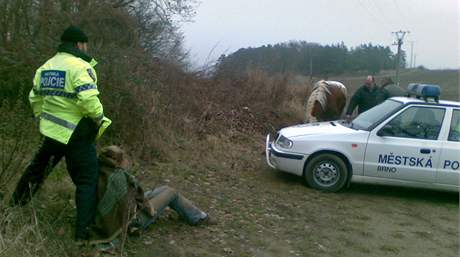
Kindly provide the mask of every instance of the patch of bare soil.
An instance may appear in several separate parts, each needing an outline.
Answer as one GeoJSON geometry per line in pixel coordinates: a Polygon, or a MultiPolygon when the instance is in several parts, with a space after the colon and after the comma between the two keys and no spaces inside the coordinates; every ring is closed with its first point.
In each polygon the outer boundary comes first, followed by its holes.
{"type": "Polygon", "coordinates": [[[301,178],[269,169],[264,163],[262,156],[255,156],[249,152],[243,153],[237,158],[226,163],[219,161],[202,171],[195,170],[192,162],[181,167],[165,165],[155,167],[159,172],[146,175],[145,181],[159,184],[166,183],[177,188],[219,221],[218,225],[203,227],[192,227],[187,225],[170,211],[139,238],[130,238],[127,247],[127,255],[132,256],[256,256],[260,257],[311,256],[459,256],[459,194],[426,190],[358,184],[354,184],[347,190],[338,194],[320,192],[306,187],[301,178]],[[244,166],[238,158],[253,158],[257,164],[244,166]]]}

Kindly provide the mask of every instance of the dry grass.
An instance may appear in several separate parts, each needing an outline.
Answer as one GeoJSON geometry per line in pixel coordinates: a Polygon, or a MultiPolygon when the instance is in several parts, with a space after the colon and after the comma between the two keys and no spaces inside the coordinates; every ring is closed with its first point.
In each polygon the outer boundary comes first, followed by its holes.
{"type": "MultiPolygon", "coordinates": [[[[162,243],[151,247],[159,251],[159,256],[166,256],[170,253],[179,256],[186,256],[194,249],[203,256],[209,256],[208,250],[218,245],[222,255],[242,254],[255,254],[253,247],[266,246],[272,243],[261,238],[258,231],[274,231],[281,234],[271,234],[275,239],[287,232],[274,224],[284,218],[281,212],[271,213],[266,207],[274,211],[285,203],[279,203],[280,197],[285,199],[289,196],[278,191],[280,183],[265,179],[264,184],[258,184],[258,178],[266,171],[261,168],[260,155],[264,148],[263,135],[280,127],[302,122],[305,97],[309,94],[309,83],[301,78],[281,75],[271,77],[256,70],[244,78],[211,80],[184,73],[162,64],[161,69],[150,66],[152,73],[140,73],[135,81],[101,89],[106,112],[114,121],[113,127],[99,145],[113,143],[123,145],[135,161],[135,172],[142,181],[149,186],[168,183],[189,194],[199,204],[224,221],[214,230],[197,230],[161,221],[157,227],[142,240],[128,239],[126,252],[133,256],[138,256],[140,249],[147,248],[143,240],[151,240],[162,243]],[[192,243],[177,249],[186,249],[183,254],[170,245],[173,238],[159,236],[163,232],[192,243]],[[192,242],[204,242],[187,238],[187,233],[200,235],[209,241],[202,247],[194,246],[192,242]],[[234,240],[233,234],[240,236],[234,240]],[[256,223],[247,220],[256,219],[256,223]],[[239,245],[245,246],[238,250],[239,245]]],[[[0,167],[10,167],[1,170],[0,174],[6,174],[10,181],[0,186],[0,256],[75,256],[80,250],[73,244],[72,234],[75,211],[73,200],[74,188],[62,164],[47,180],[44,187],[29,205],[23,208],[8,208],[7,202],[13,186],[36,148],[38,134],[28,114],[30,110],[20,103],[14,109],[7,103],[0,105],[0,144],[7,145],[1,149],[0,167]],[[5,160],[12,160],[7,166],[5,160]]],[[[295,191],[297,197],[315,202],[318,194],[310,192],[310,196],[304,196],[304,187],[296,182],[286,181],[295,191]]],[[[360,85],[363,76],[337,78],[353,89],[360,85]]],[[[287,203],[300,221],[304,214],[297,210],[296,203],[287,203]]],[[[317,249],[317,245],[311,243],[300,250],[317,249]]],[[[448,90],[456,91],[455,84],[448,82],[448,90]]],[[[439,79],[453,76],[439,72],[439,79]]],[[[315,228],[321,226],[311,221],[308,226],[315,228]]],[[[132,67],[133,72],[142,67],[132,67]]],[[[273,249],[275,253],[284,249],[273,249]]],[[[143,256],[149,256],[147,249],[143,256]]]]}
{"type": "Polygon", "coordinates": [[[1,229],[0,240],[0,256],[73,256],[71,253],[77,249],[72,240],[72,225],[71,218],[74,214],[74,207],[72,204],[72,193],[68,188],[72,188],[70,181],[60,178],[57,181],[58,176],[55,175],[49,178],[47,184],[35,198],[25,207],[7,207],[7,201],[3,200],[0,209],[0,225],[1,229]]]}
{"type": "Polygon", "coordinates": [[[31,117],[30,110],[24,106],[19,98],[19,100],[13,101],[3,101],[0,105],[0,202],[2,199],[3,193],[7,191],[13,180],[18,176],[17,171],[23,169],[27,163],[27,159],[32,151],[34,151],[33,146],[38,140],[38,135],[37,126],[33,118],[31,117]]]}
{"type": "MultiPolygon", "coordinates": [[[[114,122],[112,127],[99,145],[115,143],[121,145],[128,150],[132,158],[143,165],[166,162],[179,164],[183,159],[177,152],[190,152],[198,156],[195,164],[186,163],[182,165],[194,165],[195,169],[219,168],[221,158],[215,158],[215,152],[209,148],[220,146],[222,138],[253,144],[247,135],[257,135],[273,129],[280,122],[295,115],[284,115],[289,111],[290,105],[288,98],[297,96],[287,93],[288,81],[286,75],[269,78],[266,74],[255,72],[240,80],[210,80],[183,73],[164,64],[160,70],[154,68],[151,74],[141,73],[138,78],[140,82],[130,82],[108,89],[101,87],[105,111],[114,122]],[[203,144],[208,145],[197,153],[191,146],[203,144]],[[210,139],[214,141],[214,146],[209,145],[210,139]]],[[[62,164],[54,171],[31,203],[23,208],[8,208],[8,201],[16,182],[38,146],[39,135],[34,121],[30,115],[30,110],[21,99],[14,104],[5,101],[0,107],[0,143],[3,147],[0,151],[0,174],[2,179],[0,183],[0,256],[70,256],[78,250],[72,242],[72,231],[74,218],[73,187],[62,164]]]]}

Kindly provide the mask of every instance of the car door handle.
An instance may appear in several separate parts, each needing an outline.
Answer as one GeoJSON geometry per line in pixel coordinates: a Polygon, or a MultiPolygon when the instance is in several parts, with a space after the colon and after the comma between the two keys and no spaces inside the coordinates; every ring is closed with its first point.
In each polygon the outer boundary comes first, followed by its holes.
{"type": "Polygon", "coordinates": [[[432,152],[431,151],[430,149],[422,148],[421,150],[420,148],[420,153],[424,154],[428,154],[432,152]]]}

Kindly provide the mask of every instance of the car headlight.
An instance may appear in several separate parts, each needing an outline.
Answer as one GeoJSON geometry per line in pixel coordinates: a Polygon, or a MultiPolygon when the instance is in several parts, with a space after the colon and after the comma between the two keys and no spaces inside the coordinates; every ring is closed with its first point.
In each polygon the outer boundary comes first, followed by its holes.
{"type": "Polygon", "coordinates": [[[293,142],[287,138],[281,135],[278,139],[276,144],[280,147],[283,148],[288,149],[292,148],[293,144],[293,142]]]}

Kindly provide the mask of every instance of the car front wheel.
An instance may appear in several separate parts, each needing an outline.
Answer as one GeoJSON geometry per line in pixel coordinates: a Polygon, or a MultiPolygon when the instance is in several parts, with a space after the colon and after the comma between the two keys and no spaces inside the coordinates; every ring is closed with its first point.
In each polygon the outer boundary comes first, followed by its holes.
{"type": "Polygon", "coordinates": [[[325,153],[326,154],[321,154],[314,157],[307,163],[304,173],[304,177],[308,185],[313,188],[321,190],[321,191],[336,192],[343,188],[347,182],[348,174],[348,169],[346,165],[343,160],[339,157],[333,154],[325,153]]]}

